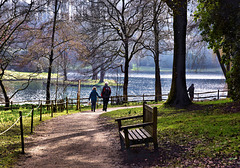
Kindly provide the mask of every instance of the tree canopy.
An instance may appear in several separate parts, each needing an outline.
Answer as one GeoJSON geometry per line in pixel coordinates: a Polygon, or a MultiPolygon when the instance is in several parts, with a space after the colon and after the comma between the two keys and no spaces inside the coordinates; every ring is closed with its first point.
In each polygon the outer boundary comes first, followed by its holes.
{"type": "Polygon", "coordinates": [[[240,16],[240,2],[237,0],[199,0],[199,4],[196,11],[195,16],[196,20],[200,21],[199,28],[201,31],[202,39],[209,43],[209,47],[213,49],[215,53],[219,53],[220,50],[222,54],[222,61],[226,66],[231,64],[231,68],[227,75],[227,81],[230,92],[231,97],[235,100],[240,100],[240,68],[238,64],[240,60],[240,16]]]}

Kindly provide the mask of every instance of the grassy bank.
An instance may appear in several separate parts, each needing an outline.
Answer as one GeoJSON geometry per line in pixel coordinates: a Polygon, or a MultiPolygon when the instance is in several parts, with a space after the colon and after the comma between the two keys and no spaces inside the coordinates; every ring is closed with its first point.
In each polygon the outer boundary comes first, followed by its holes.
{"type": "MultiPolygon", "coordinates": [[[[204,167],[211,166],[215,167],[226,166],[240,166],[240,103],[233,103],[229,100],[221,100],[219,101],[211,101],[195,103],[188,108],[180,110],[178,109],[168,107],[158,106],[158,139],[159,147],[165,156],[166,162],[162,167],[185,167],[204,167]]],[[[113,123],[115,118],[141,114],[141,108],[134,108],[136,109],[120,110],[103,114],[103,117],[112,118],[108,121],[113,123]]],[[[126,124],[130,124],[137,121],[130,121],[130,123],[124,123],[126,124]]]]}
{"type": "MultiPolygon", "coordinates": [[[[46,80],[48,76],[48,74],[47,72],[37,73],[25,72],[21,72],[6,70],[5,73],[3,80],[11,81],[14,80],[28,80],[30,76],[32,80],[46,80]]],[[[117,84],[115,80],[105,79],[103,83],[99,83],[99,80],[95,80],[87,79],[86,80],[82,80],[81,83],[82,86],[104,86],[105,82],[108,82],[110,86],[117,86],[117,84]]],[[[63,76],[58,76],[59,80],[58,79],[58,84],[61,85],[65,84],[66,85],[72,85],[76,86],[78,85],[78,81],[63,81],[63,76]]],[[[51,78],[52,76],[52,80],[51,82],[52,84],[56,84],[57,83],[56,78],[57,78],[57,74],[56,73],[52,73],[51,78]]],[[[123,85],[121,84],[120,84],[118,85],[123,85]]]]}
{"type": "MultiPolygon", "coordinates": [[[[85,80],[81,80],[81,86],[104,86],[106,81],[107,83],[108,81],[109,86],[117,86],[117,83],[115,80],[105,79],[104,82],[100,83],[99,80],[94,80],[89,79],[85,80]]],[[[74,86],[78,86],[78,81],[58,81],[58,83],[59,85],[67,85],[74,86]]],[[[54,80],[50,83],[55,84],[57,83],[57,81],[55,80],[54,80]]],[[[122,84],[118,84],[120,86],[122,86],[122,84]]]]}
{"type": "MultiPolygon", "coordinates": [[[[21,72],[6,70],[5,73],[3,80],[28,80],[31,75],[32,80],[33,79],[39,79],[37,80],[43,79],[47,79],[47,77],[48,73],[44,72],[40,73],[22,72],[21,72]]],[[[52,73],[52,78],[57,78],[57,74],[56,73],[52,73]]]]}

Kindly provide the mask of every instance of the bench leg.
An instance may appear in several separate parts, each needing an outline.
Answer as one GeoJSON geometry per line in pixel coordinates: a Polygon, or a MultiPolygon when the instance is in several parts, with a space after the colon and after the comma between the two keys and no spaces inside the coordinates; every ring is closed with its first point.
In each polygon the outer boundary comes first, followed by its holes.
{"type": "Polygon", "coordinates": [[[130,147],[130,141],[128,135],[128,130],[126,129],[124,129],[125,141],[126,149],[128,150],[130,147]]]}
{"type": "Polygon", "coordinates": [[[121,150],[124,150],[125,149],[124,140],[120,137],[121,150]]]}
{"type": "Polygon", "coordinates": [[[128,144],[126,144],[126,149],[129,150],[130,149],[130,145],[128,144]]]}
{"type": "Polygon", "coordinates": [[[155,142],[154,145],[154,150],[158,150],[158,143],[155,142]]]}

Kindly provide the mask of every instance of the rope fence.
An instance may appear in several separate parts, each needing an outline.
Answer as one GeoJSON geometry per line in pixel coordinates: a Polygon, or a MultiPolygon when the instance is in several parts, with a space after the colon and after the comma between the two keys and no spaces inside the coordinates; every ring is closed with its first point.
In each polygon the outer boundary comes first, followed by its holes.
{"type": "MultiPolygon", "coordinates": [[[[22,149],[22,153],[24,153],[24,142],[23,131],[24,133],[23,129],[23,125],[22,118],[25,117],[23,118],[29,117],[32,113],[31,120],[31,133],[33,133],[33,118],[34,106],[32,106],[32,110],[30,112],[23,116],[22,113],[22,111],[19,111],[19,116],[13,124],[8,128],[4,131],[0,133],[0,137],[1,136],[9,131],[20,121],[20,125],[21,139],[22,149]]],[[[36,109],[38,110],[40,108],[41,104],[40,103],[36,109]]]]}
{"type": "Polygon", "coordinates": [[[14,123],[13,125],[12,125],[7,129],[1,133],[0,134],[1,135],[5,134],[7,132],[14,126],[17,124],[21,117],[19,117],[14,123]]]}
{"type": "MultiPolygon", "coordinates": [[[[66,113],[68,113],[69,105],[73,106],[74,104],[78,105],[76,106],[81,112],[81,108],[80,104],[85,105],[83,104],[88,104],[88,98],[74,99],[68,99],[66,96],[66,99],[56,100],[51,100],[50,103],[44,103],[47,101],[41,101],[43,100],[34,101],[39,103],[37,107],[34,107],[37,105],[32,105],[31,104],[32,108],[28,114],[24,115],[23,116],[22,111],[19,111],[19,116],[13,124],[8,128],[4,131],[0,133],[0,137],[9,131],[20,121],[21,142],[22,144],[22,153],[24,153],[24,141],[23,134],[24,132],[22,119],[31,116],[31,133],[33,133],[33,131],[34,111],[38,109],[40,117],[39,121],[42,121],[43,107],[45,106],[49,112],[49,109],[51,113],[51,117],[53,117],[53,113],[58,111],[58,110],[62,111],[66,110],[66,113]]],[[[129,95],[126,102],[122,101],[124,100],[124,96],[111,96],[110,99],[110,103],[113,104],[119,104],[124,103],[135,102],[154,101],[155,95],[146,95],[142,94],[144,95],[129,95]]],[[[228,90],[217,90],[219,91],[205,92],[197,93],[193,94],[195,95],[194,99],[195,101],[199,101],[207,99],[219,99],[223,97],[226,98],[227,96],[228,90]]],[[[168,94],[162,94],[164,95],[159,95],[161,96],[163,100],[167,100],[168,94]]],[[[101,103],[101,98],[99,102],[97,103],[101,103]]],[[[12,101],[10,105],[13,105],[12,101]]],[[[21,103],[23,102],[19,102],[17,103],[21,103]]],[[[10,114],[11,112],[7,113],[10,114]]],[[[25,103],[27,102],[26,100],[25,103]]]]}

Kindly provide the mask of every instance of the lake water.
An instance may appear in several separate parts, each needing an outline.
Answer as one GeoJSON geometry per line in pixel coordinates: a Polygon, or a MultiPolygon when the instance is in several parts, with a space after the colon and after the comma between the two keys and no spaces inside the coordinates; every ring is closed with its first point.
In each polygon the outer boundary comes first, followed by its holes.
{"type": "MultiPolygon", "coordinates": [[[[221,90],[226,89],[225,79],[222,73],[210,73],[200,72],[198,73],[189,73],[186,75],[187,83],[188,88],[193,82],[195,86],[195,92],[205,92],[221,90]]],[[[155,86],[154,88],[155,81],[154,74],[150,73],[131,73],[129,79],[128,95],[155,95],[155,86]]],[[[16,94],[12,101],[17,102],[33,100],[45,100],[46,91],[45,93],[46,85],[41,81],[33,81],[27,89],[16,94]]],[[[59,89],[57,92],[57,97],[60,98],[68,96],[70,98],[76,99],[77,91],[77,86],[69,86],[63,90],[63,87],[59,87],[59,89]]],[[[171,84],[171,80],[172,76],[171,73],[161,73],[162,90],[163,94],[169,93],[171,84]]],[[[19,81],[17,82],[8,82],[7,87],[8,85],[8,91],[15,90],[23,83],[19,81]]],[[[120,76],[115,74],[107,74],[106,78],[115,80],[119,82],[119,83],[123,83],[123,75],[120,76]]],[[[81,97],[87,98],[92,88],[92,86],[88,87],[81,87],[81,97]]],[[[112,96],[118,95],[122,95],[122,88],[112,87],[112,96]]],[[[51,99],[55,99],[56,94],[56,90],[55,86],[51,86],[51,99]]],[[[77,79],[78,75],[77,74],[69,73],[69,79],[77,79]]],[[[101,91],[101,87],[96,87],[99,94],[101,91]]]]}

